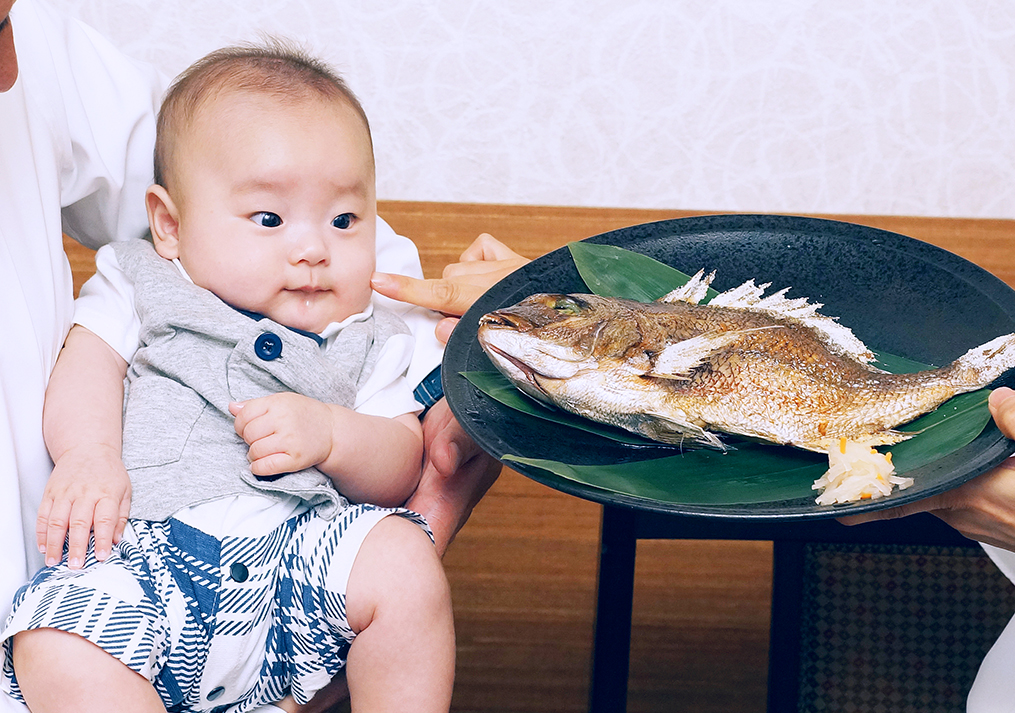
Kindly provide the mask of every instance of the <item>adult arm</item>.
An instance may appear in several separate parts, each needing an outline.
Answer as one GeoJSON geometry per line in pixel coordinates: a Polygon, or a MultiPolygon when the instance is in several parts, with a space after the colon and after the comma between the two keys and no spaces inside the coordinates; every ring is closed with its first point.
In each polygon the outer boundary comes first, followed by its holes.
{"type": "MultiPolygon", "coordinates": [[[[428,411],[423,419],[424,465],[420,483],[406,505],[426,517],[434,533],[438,551],[442,554],[469,517],[474,507],[495,481],[501,470],[500,463],[480,449],[456,421],[446,401],[440,398],[428,411]]],[[[375,273],[373,280],[374,289],[388,298],[417,305],[449,315],[462,315],[480,295],[499,280],[528,261],[488,234],[481,234],[463,253],[459,262],[448,265],[439,280],[427,280],[395,274],[375,273]]],[[[445,319],[437,324],[436,336],[445,343],[458,319],[445,319]]]]}
{"type": "Polygon", "coordinates": [[[487,454],[467,435],[455,419],[446,401],[442,399],[428,410],[423,420],[424,464],[419,484],[407,503],[407,507],[425,516],[433,532],[439,555],[443,555],[457,533],[468,519],[473,509],[497,478],[501,470],[500,462],[487,454]]]}
{"type": "Polygon", "coordinates": [[[50,17],[51,24],[46,41],[62,50],[48,54],[46,63],[38,63],[39,101],[46,102],[58,99],[65,117],[69,141],[62,146],[60,185],[64,232],[93,249],[110,241],[139,237],[148,229],[143,193],[152,180],[152,151],[154,144],[156,116],[167,80],[150,65],[129,58],[91,27],[63,16],[47,4],[38,3],[37,13],[50,17]]]}
{"type": "MultiPolygon", "coordinates": [[[[878,520],[900,518],[920,512],[930,512],[969,538],[1010,551],[1015,551],[1015,461],[1009,459],[1000,465],[956,488],[937,495],[897,507],[866,514],[840,518],[841,523],[851,525],[878,520]]],[[[1015,438],[1015,391],[1003,386],[992,392],[989,398],[989,410],[1000,430],[1009,438],[1015,438]]]]}

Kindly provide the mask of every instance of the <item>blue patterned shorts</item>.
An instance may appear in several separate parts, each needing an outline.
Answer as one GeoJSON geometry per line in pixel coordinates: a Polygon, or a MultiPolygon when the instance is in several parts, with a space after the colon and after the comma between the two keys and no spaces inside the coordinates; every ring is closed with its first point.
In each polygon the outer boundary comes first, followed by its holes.
{"type": "Polygon", "coordinates": [[[11,661],[12,638],[16,632],[47,627],[75,633],[94,643],[153,683],[168,711],[205,711],[241,713],[292,694],[299,703],[306,702],[345,665],[345,657],[354,636],[346,617],[345,592],[353,562],[367,533],[383,518],[394,513],[414,521],[430,535],[425,519],[411,511],[352,504],[332,520],[324,520],[310,511],[290,519],[265,536],[215,538],[175,519],[164,522],[131,521],[126,534],[106,562],[97,562],[90,548],[83,570],[70,570],[64,563],[40,570],[17,594],[13,610],[1,635],[3,660],[0,687],[22,700],[11,661]]]}

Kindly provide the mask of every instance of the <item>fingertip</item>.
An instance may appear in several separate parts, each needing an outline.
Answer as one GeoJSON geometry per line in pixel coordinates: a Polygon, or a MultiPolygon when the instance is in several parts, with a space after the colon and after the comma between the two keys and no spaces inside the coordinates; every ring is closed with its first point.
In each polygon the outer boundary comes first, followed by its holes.
{"type": "Polygon", "coordinates": [[[396,285],[394,278],[389,273],[374,272],[371,277],[370,282],[373,289],[383,293],[387,290],[393,289],[396,285]]]}
{"type": "Polygon", "coordinates": [[[459,322],[458,318],[449,317],[441,320],[435,327],[435,337],[443,344],[447,344],[454,329],[459,322]]]}
{"type": "Polygon", "coordinates": [[[1011,399],[1015,395],[1015,391],[1008,387],[1003,386],[995,389],[989,394],[988,400],[988,404],[991,409],[999,408],[1000,406],[1011,399]]]}
{"type": "Polygon", "coordinates": [[[243,408],[246,402],[229,402],[228,407],[229,410],[232,415],[237,416],[243,408]]]}

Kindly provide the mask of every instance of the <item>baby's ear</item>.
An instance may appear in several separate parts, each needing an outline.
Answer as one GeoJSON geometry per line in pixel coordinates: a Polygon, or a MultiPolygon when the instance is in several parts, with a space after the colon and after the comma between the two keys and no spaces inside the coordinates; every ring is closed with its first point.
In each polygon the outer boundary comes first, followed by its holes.
{"type": "Polygon", "coordinates": [[[164,187],[154,183],[147,189],[145,198],[150,228],[154,245],[158,254],[164,258],[171,260],[179,257],[179,214],[174,202],[164,187]]]}

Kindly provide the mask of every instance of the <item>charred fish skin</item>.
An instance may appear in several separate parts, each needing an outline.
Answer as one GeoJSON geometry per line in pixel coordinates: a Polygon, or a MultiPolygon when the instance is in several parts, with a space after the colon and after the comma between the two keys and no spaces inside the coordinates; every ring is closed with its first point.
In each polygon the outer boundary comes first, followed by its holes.
{"type": "Polygon", "coordinates": [[[877,445],[891,445],[911,436],[894,429],[959,394],[982,388],[1015,365],[1015,334],[1005,335],[973,349],[948,366],[913,374],[892,375],[872,367],[873,353],[846,327],[817,311],[821,305],[786,297],[786,289],[767,296],[752,280],[699,305],[713,276],[699,272],[688,284],[651,304],[593,295],[538,294],[480,318],[479,342],[498,370],[527,395],[566,411],[628,430],[661,442],[724,448],[716,432],[740,435],[822,452],[841,438],[877,445]]]}

